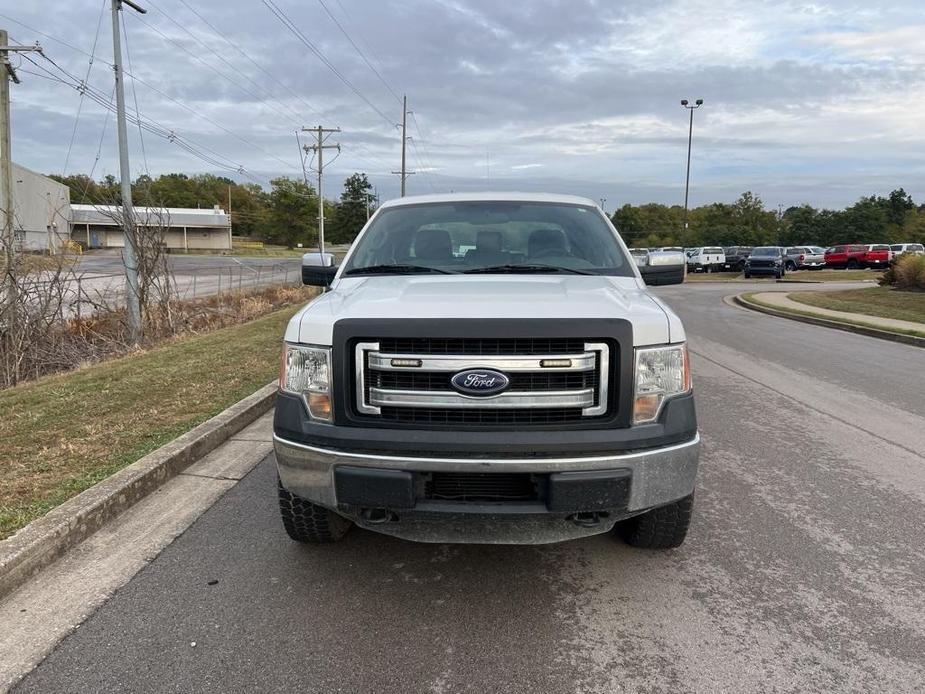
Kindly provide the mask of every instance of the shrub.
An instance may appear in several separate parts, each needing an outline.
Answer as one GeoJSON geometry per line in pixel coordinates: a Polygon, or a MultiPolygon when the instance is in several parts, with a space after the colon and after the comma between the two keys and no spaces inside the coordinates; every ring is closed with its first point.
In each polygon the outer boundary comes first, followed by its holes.
{"type": "Polygon", "coordinates": [[[880,282],[881,286],[891,286],[897,289],[907,291],[925,291],[925,256],[903,254],[883,276],[880,282]]]}

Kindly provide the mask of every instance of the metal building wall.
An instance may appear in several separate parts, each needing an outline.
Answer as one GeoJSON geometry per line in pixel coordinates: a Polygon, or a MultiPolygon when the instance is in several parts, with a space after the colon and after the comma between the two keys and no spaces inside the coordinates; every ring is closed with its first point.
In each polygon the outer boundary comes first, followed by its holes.
{"type": "Polygon", "coordinates": [[[70,235],[70,223],[71,213],[69,191],[68,187],[40,174],[13,163],[14,232],[22,250],[29,251],[46,251],[57,252],[70,235]]]}

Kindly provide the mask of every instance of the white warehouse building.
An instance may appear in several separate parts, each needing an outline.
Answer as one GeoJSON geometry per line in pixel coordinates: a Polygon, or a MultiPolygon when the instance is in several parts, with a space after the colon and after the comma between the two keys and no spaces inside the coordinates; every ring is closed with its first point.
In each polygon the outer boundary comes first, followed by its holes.
{"type": "Polygon", "coordinates": [[[12,163],[13,182],[13,214],[14,242],[20,250],[35,252],[58,252],[69,237],[71,212],[69,187],[17,164],[12,163]]]}
{"type": "MultiPolygon", "coordinates": [[[[164,240],[167,248],[179,250],[232,250],[230,216],[217,205],[208,209],[182,208],[160,208],[136,206],[134,212],[138,225],[155,228],[160,227],[164,229],[164,240]]],[[[123,248],[124,238],[119,225],[121,206],[74,204],[71,208],[71,239],[87,248],[123,248]]]]}

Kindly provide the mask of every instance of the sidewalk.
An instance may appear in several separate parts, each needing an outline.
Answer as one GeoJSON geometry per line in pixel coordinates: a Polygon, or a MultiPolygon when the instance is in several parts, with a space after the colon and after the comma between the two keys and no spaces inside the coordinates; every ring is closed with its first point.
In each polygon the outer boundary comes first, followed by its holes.
{"type": "MultiPolygon", "coordinates": [[[[93,534],[0,601],[0,654],[0,692],[4,692],[39,663],[64,637],[78,627],[118,590],[266,457],[272,453],[272,414],[271,410],[93,534]]],[[[225,536],[215,538],[217,543],[234,540],[225,536]]]]}
{"type": "Polygon", "coordinates": [[[760,292],[751,294],[751,297],[757,301],[782,310],[797,311],[830,319],[862,324],[889,331],[910,331],[925,333],[925,324],[917,322],[885,318],[863,314],[831,310],[802,303],[790,299],[788,293],[780,292],[760,292]]]}

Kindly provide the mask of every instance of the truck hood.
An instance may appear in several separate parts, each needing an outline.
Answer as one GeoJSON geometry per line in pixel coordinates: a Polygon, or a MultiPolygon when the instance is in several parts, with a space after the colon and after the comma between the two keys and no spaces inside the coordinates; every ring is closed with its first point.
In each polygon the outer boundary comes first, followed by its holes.
{"type": "Polygon", "coordinates": [[[635,346],[683,341],[684,334],[679,320],[663,303],[654,299],[636,278],[562,275],[468,275],[464,277],[390,275],[339,279],[332,289],[311,302],[292,318],[286,333],[286,341],[314,344],[331,345],[334,322],[343,319],[405,319],[414,318],[450,320],[457,318],[622,318],[632,321],[635,346]]]}

